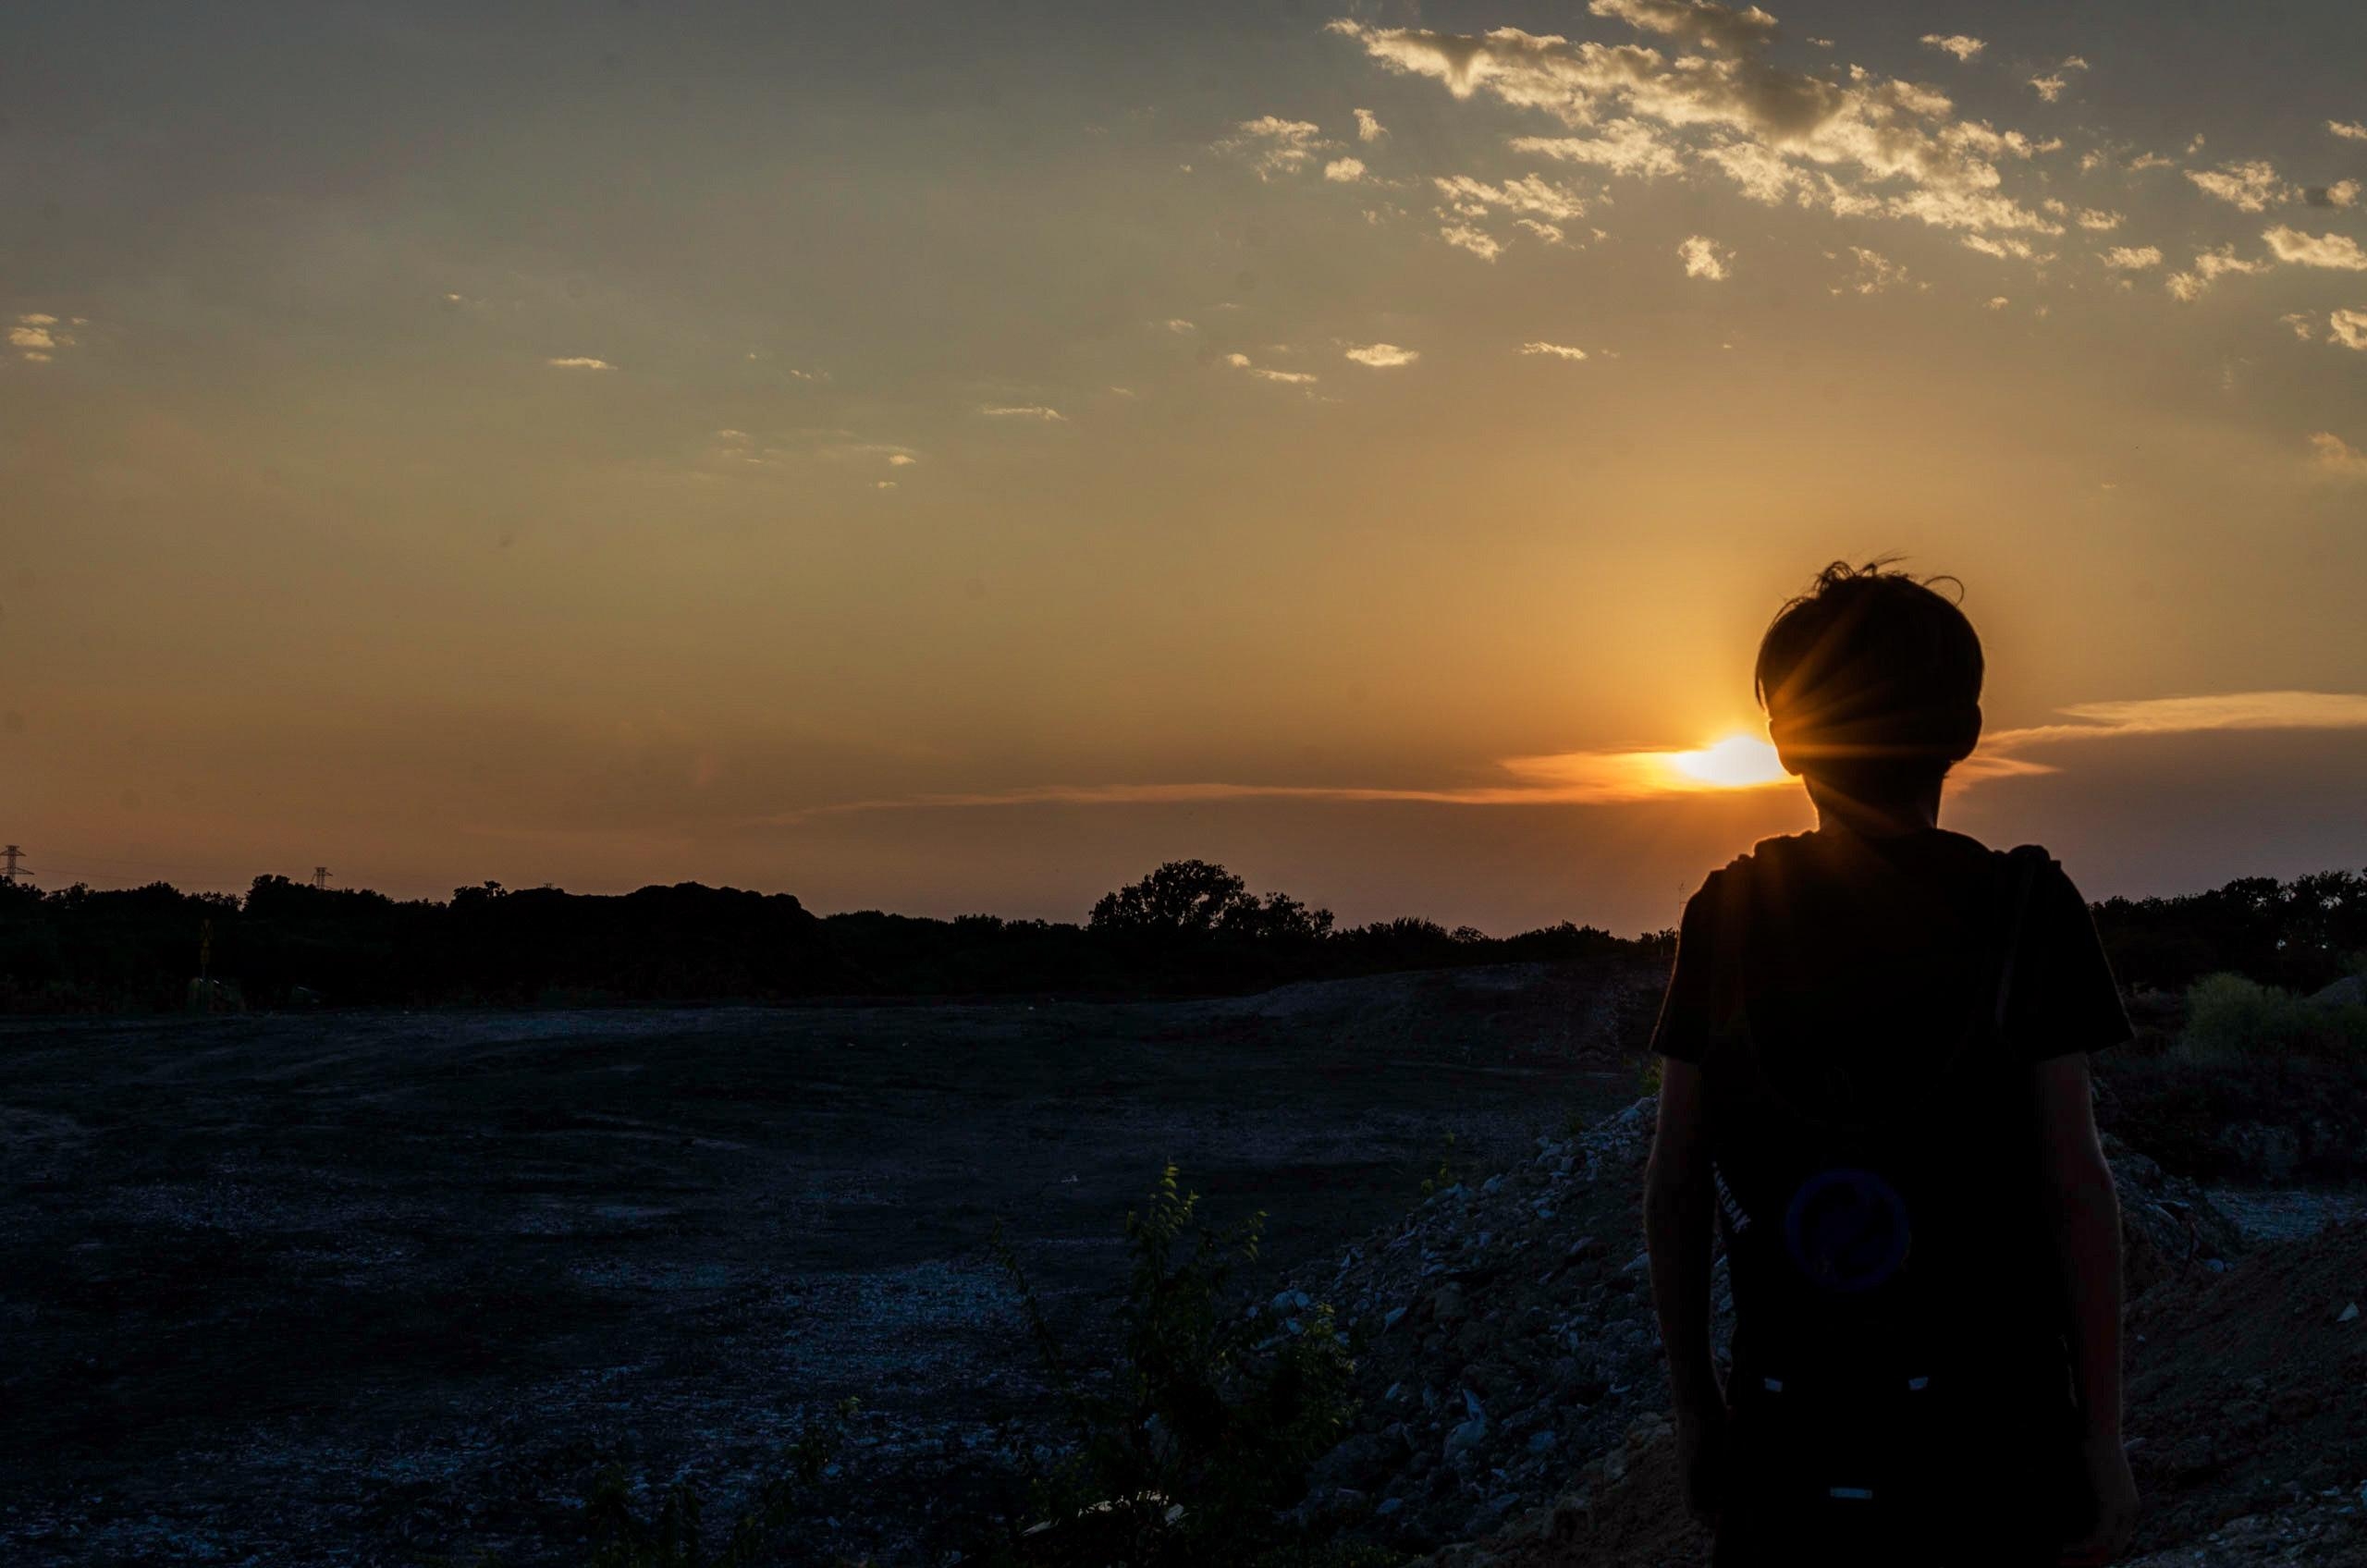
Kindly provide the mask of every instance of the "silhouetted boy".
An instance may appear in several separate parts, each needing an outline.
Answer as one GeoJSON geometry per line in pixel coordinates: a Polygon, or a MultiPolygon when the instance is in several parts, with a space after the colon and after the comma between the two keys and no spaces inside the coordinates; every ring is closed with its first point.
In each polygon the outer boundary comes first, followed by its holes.
{"type": "Polygon", "coordinates": [[[2015,1565],[2106,1561],[2128,1542],[2136,1494],[2121,1442],[2120,1260],[2117,1203],[2091,1117],[2087,1054],[2128,1037],[2126,1017],[2084,901],[2056,863],[2034,847],[2003,853],[1935,826],[1944,775],[1976,747],[1983,662],[1978,636],[1955,603],[1903,572],[1835,564],[1778,614],[1761,642],[1755,679],[1784,766],[1802,778],[1820,816],[1816,831],[1766,840],[1709,878],[1684,912],[1676,964],[1655,1035],[1663,1078],[1646,1201],[1652,1281],[1670,1368],[1687,1507],[1717,1531],[1713,1564],[2015,1565]],[[1722,1389],[1709,1335],[1713,1214],[1726,1243],[1735,1314],[1731,1375],[1722,1389]]]}

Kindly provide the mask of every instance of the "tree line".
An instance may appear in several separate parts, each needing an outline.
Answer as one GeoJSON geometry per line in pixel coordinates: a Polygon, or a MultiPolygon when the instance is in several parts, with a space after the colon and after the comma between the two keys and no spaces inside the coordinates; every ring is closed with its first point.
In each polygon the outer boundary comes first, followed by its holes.
{"type": "Polygon", "coordinates": [[[792,896],[685,883],[606,896],[487,884],[456,889],[450,899],[399,900],[368,889],[322,888],[280,876],[258,876],[245,894],[186,893],[162,882],[123,890],[0,885],[0,1011],[25,1013],[323,1006],[513,1005],[834,997],[1155,996],[1253,990],[1293,980],[1482,962],[1555,961],[1656,949],[1671,933],[1629,939],[1567,923],[1501,939],[1411,918],[1340,930],[1331,913],[1276,893],[1258,898],[1221,865],[1183,860],[1102,898],[1084,925],[970,914],[947,921],[868,911],[817,917],[792,896]]]}
{"type": "MultiPolygon", "coordinates": [[[[944,921],[871,911],[816,916],[791,896],[686,883],[607,896],[481,884],[442,900],[399,900],[367,889],[325,889],[276,876],[259,876],[244,895],[182,892],[163,882],[124,890],[0,885],[0,1011],[29,1014],[234,1007],[500,1005],[861,997],[1047,996],[1124,998],[1251,991],[1291,981],[1486,962],[1613,959],[1665,962],[1674,951],[1672,930],[1625,937],[1568,922],[1502,938],[1412,917],[1342,928],[1330,912],[1278,893],[1256,894],[1223,866],[1189,859],[1168,864],[1098,900],[1083,924],[970,915],[944,921]]],[[[2367,946],[2367,877],[2342,870],[2293,879],[2244,878],[2199,895],[2097,904],[2097,924],[2123,982],[2178,990],[2206,973],[2232,972],[2291,989],[2311,990],[2355,968],[2367,946]]]]}

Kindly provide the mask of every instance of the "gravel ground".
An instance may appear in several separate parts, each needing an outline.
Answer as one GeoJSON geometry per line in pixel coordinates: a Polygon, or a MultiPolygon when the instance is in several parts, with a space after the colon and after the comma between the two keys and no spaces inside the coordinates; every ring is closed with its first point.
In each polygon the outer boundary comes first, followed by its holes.
{"type": "Polygon", "coordinates": [[[1509,1160],[1536,1135],[1628,1099],[1656,973],[1510,966],[1287,987],[1261,998],[1136,1005],[1041,1004],[383,1014],[0,1026],[0,1316],[12,1351],[0,1374],[12,1439],[0,1457],[0,1562],[405,1564],[491,1550],[511,1565],[579,1558],[583,1489],[612,1461],[644,1483],[694,1478],[724,1517],[816,1413],[845,1394],[861,1398],[836,1539],[885,1563],[928,1561],[941,1522],[979,1507],[1003,1418],[1042,1411],[1042,1390],[986,1239],[999,1219],[1061,1327],[1089,1341],[1122,1275],[1122,1219],[1172,1158],[1219,1220],[1269,1210],[1267,1256],[1287,1269],[1404,1209],[1454,1133],[1459,1162],[1509,1160]]]}

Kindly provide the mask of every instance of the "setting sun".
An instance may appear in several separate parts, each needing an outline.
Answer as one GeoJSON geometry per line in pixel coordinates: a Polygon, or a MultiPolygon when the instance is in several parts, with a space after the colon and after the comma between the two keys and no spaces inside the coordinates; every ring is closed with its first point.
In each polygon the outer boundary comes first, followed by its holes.
{"type": "Polygon", "coordinates": [[[1781,782],[1787,778],[1773,746],[1765,740],[1747,735],[1734,735],[1699,750],[1670,754],[1667,760],[1673,767],[1689,778],[1715,786],[1739,788],[1781,782]]]}

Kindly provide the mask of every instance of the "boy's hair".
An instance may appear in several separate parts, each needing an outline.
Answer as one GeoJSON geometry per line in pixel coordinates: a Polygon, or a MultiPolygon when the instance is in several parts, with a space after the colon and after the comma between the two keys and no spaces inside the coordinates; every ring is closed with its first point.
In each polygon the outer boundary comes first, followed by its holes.
{"type": "Polygon", "coordinates": [[[1782,606],[1762,638],[1755,667],[1755,688],[1779,750],[1797,771],[1857,801],[1891,802],[1911,797],[1971,753],[1980,733],[1983,657],[1978,635],[1956,604],[1934,590],[1932,583],[1962,584],[1950,577],[1917,579],[1881,558],[1858,569],[1837,560],[1821,571],[1810,591],[1782,606]]]}

